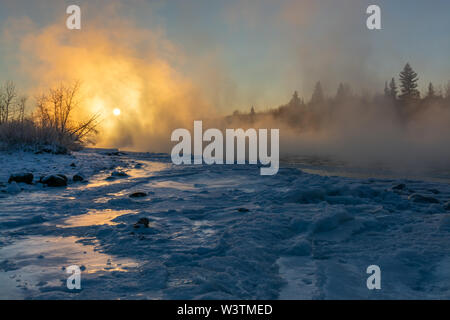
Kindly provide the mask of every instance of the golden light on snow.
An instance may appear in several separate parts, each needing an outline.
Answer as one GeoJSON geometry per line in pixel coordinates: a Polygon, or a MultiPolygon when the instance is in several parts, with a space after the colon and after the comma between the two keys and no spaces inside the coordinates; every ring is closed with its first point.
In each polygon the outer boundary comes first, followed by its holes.
{"type": "Polygon", "coordinates": [[[116,107],[113,111],[113,113],[115,116],[119,116],[121,114],[121,110],[117,108],[116,107]]]}

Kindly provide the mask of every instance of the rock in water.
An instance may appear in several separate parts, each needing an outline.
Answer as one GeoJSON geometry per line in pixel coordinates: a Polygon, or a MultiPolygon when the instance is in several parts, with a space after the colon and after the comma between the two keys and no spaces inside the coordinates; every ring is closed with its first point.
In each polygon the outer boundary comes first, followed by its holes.
{"type": "Polygon", "coordinates": [[[111,175],[113,177],[126,177],[129,175],[124,172],[119,170],[116,171],[113,171],[111,175]]]}
{"type": "Polygon", "coordinates": [[[134,224],[134,228],[140,228],[140,226],[142,226],[146,228],[148,228],[150,222],[148,218],[140,218],[137,223],[134,224]]]}
{"type": "Polygon", "coordinates": [[[73,176],[72,180],[75,182],[80,182],[84,181],[84,177],[79,174],[77,174],[73,176]]]}
{"type": "Polygon", "coordinates": [[[11,175],[8,181],[10,183],[14,182],[19,183],[21,183],[32,184],[33,182],[34,177],[33,174],[29,173],[23,173],[21,174],[15,174],[11,175]]]}
{"type": "Polygon", "coordinates": [[[143,192],[136,192],[131,194],[130,193],[129,197],[134,198],[139,198],[146,197],[147,195],[147,193],[143,192]]]}
{"type": "Polygon", "coordinates": [[[404,190],[406,189],[406,185],[402,183],[403,184],[399,184],[393,187],[392,189],[395,190],[404,190]]]}
{"type": "Polygon", "coordinates": [[[418,194],[414,194],[410,196],[409,195],[409,200],[410,200],[417,203],[426,203],[431,204],[440,203],[439,200],[436,199],[432,197],[429,197],[418,194]]]}
{"type": "Polygon", "coordinates": [[[44,177],[41,181],[43,184],[48,186],[49,187],[62,187],[67,186],[67,182],[68,180],[66,176],[59,174],[57,175],[51,175],[44,177]]]}

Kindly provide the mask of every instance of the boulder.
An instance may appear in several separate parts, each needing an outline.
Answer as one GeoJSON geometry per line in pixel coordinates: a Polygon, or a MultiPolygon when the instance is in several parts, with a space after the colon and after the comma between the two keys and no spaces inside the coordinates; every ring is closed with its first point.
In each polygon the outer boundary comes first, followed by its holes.
{"type": "Polygon", "coordinates": [[[147,193],[143,192],[135,192],[131,194],[130,193],[129,197],[134,198],[140,198],[147,197],[147,193]]]}
{"type": "Polygon", "coordinates": [[[441,203],[436,198],[424,196],[419,194],[411,194],[413,195],[409,196],[409,200],[410,200],[417,203],[423,203],[432,204],[441,203]]]}
{"type": "Polygon", "coordinates": [[[141,226],[147,228],[149,227],[149,224],[150,222],[148,218],[140,218],[137,223],[134,224],[134,228],[140,228],[141,226]]]}
{"type": "Polygon", "coordinates": [[[403,184],[399,184],[393,187],[392,189],[394,190],[401,191],[406,189],[406,185],[402,183],[403,184]]]}
{"type": "Polygon", "coordinates": [[[113,171],[111,174],[112,177],[126,177],[129,175],[124,172],[119,170],[115,170],[117,171],[113,171]]]}
{"type": "Polygon", "coordinates": [[[66,147],[62,146],[57,146],[46,145],[42,146],[39,146],[35,154],[39,154],[48,153],[58,155],[65,155],[69,153],[69,151],[66,147]]]}
{"type": "Polygon", "coordinates": [[[85,180],[84,177],[79,174],[75,174],[72,179],[75,182],[83,182],[85,180]]]}
{"type": "Polygon", "coordinates": [[[58,175],[51,175],[47,176],[42,179],[41,178],[41,183],[49,187],[62,187],[67,186],[68,179],[67,178],[67,177],[61,174],[56,174],[58,175]]]}
{"type": "Polygon", "coordinates": [[[429,191],[434,194],[436,195],[441,193],[440,192],[440,191],[436,189],[430,189],[429,191]]]}
{"type": "Polygon", "coordinates": [[[32,173],[23,173],[19,174],[15,174],[11,175],[8,181],[10,183],[14,182],[19,183],[21,183],[32,184],[33,182],[34,177],[32,173]]]}

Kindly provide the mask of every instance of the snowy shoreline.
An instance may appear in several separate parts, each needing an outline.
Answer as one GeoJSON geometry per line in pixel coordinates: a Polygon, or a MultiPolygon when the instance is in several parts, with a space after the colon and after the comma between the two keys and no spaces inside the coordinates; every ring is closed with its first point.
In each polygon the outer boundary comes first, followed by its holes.
{"type": "Polygon", "coordinates": [[[6,185],[10,174],[27,170],[35,174],[35,180],[45,174],[85,175],[87,183],[71,183],[65,188],[45,188],[41,186],[20,184],[25,190],[16,194],[0,194],[0,298],[29,299],[260,299],[401,299],[437,299],[450,297],[450,184],[390,179],[359,179],[323,176],[306,173],[294,168],[282,168],[275,177],[261,177],[256,166],[173,166],[168,155],[141,153],[118,153],[114,151],[85,150],[71,155],[21,155],[0,153],[0,182],[6,185]],[[65,268],[73,264],[83,266],[82,291],[72,292],[65,287],[65,268]],[[366,267],[373,264],[380,265],[382,272],[382,290],[375,292],[366,289],[366,267]]]}
{"type": "Polygon", "coordinates": [[[129,165],[116,156],[120,154],[117,149],[86,149],[82,151],[74,152],[67,154],[37,153],[22,151],[14,151],[8,152],[4,151],[0,151],[0,193],[6,194],[10,193],[15,194],[21,191],[29,191],[42,189],[44,186],[39,183],[39,179],[49,175],[61,174],[67,177],[71,181],[74,175],[79,175],[87,180],[91,176],[101,171],[112,170],[118,167],[123,167],[129,165]],[[8,181],[13,174],[33,174],[33,184],[19,183],[20,188],[8,188],[8,181]]]}

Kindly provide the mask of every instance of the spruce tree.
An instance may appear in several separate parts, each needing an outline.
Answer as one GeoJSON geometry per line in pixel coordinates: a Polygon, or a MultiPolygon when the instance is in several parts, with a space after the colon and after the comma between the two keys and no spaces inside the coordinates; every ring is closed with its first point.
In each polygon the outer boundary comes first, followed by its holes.
{"type": "Polygon", "coordinates": [[[396,100],[397,99],[397,95],[398,93],[396,83],[394,78],[392,78],[390,83],[389,86],[389,95],[392,99],[396,100]]]}
{"type": "Polygon", "coordinates": [[[343,101],[345,100],[351,96],[351,91],[350,86],[346,84],[340,83],[337,91],[336,98],[339,101],[343,101]]]}
{"type": "Polygon", "coordinates": [[[320,81],[316,83],[313,94],[312,93],[311,102],[313,104],[319,104],[323,103],[324,99],[323,89],[322,88],[321,83],[320,81]]]}
{"type": "Polygon", "coordinates": [[[299,102],[301,102],[297,91],[295,91],[289,103],[289,106],[292,107],[299,107],[301,103],[299,102]]]}
{"type": "Polygon", "coordinates": [[[400,99],[404,101],[409,101],[421,98],[420,97],[420,93],[417,89],[418,85],[417,83],[419,79],[417,74],[412,68],[408,62],[400,74],[400,82],[401,92],[400,99]]]}
{"type": "Polygon", "coordinates": [[[436,97],[436,95],[434,87],[432,83],[430,81],[428,88],[427,96],[426,96],[429,100],[430,98],[432,99],[436,97]]]}

